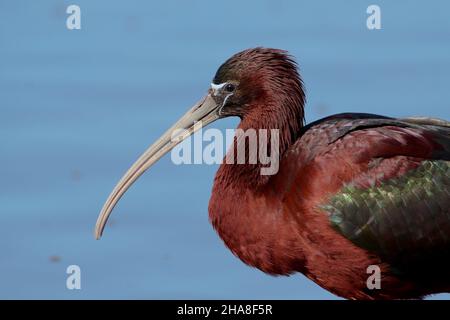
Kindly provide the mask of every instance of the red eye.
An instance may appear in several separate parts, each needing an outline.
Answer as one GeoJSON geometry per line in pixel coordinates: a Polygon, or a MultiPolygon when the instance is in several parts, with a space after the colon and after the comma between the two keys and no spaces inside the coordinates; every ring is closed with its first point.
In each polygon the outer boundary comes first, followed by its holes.
{"type": "Polygon", "coordinates": [[[233,92],[235,89],[235,85],[234,85],[230,83],[225,86],[225,90],[228,92],[233,92]]]}

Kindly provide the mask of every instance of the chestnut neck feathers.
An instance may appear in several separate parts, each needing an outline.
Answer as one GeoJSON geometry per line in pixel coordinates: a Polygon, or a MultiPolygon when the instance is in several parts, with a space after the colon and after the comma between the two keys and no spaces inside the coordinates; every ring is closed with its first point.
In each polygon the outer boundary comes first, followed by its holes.
{"type": "MultiPolygon", "coordinates": [[[[239,104],[228,111],[230,115],[238,115],[242,120],[237,128],[242,130],[254,129],[259,135],[259,129],[268,129],[268,145],[270,141],[270,129],[279,129],[279,159],[281,159],[284,153],[296,140],[304,122],[304,111],[305,95],[303,85],[297,70],[297,66],[292,57],[282,50],[265,48],[255,48],[243,51],[231,57],[219,68],[214,78],[213,82],[217,84],[232,80],[238,80],[240,89],[243,94],[239,104]]],[[[254,187],[262,186],[269,180],[270,176],[264,176],[260,174],[261,162],[255,164],[222,164],[216,176],[216,180],[221,180],[223,184],[238,183],[254,187]]],[[[236,152],[237,142],[236,136],[232,147],[236,152]]],[[[270,151],[270,144],[266,148],[270,151]]],[[[248,145],[245,152],[248,153],[248,145]]]]}

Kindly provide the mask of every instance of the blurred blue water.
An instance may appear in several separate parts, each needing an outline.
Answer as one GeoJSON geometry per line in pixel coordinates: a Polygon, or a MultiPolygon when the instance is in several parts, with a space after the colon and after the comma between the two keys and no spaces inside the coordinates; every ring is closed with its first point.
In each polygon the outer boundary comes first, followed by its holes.
{"type": "MultiPolygon", "coordinates": [[[[118,178],[145,148],[205,92],[217,67],[232,54],[245,48],[259,45],[287,49],[297,57],[308,92],[307,117],[308,122],[329,114],[347,111],[378,113],[393,116],[426,115],[450,119],[450,96],[448,76],[450,72],[450,3],[446,1],[376,1],[382,8],[382,31],[368,31],[365,26],[366,7],[374,1],[316,1],[306,4],[295,1],[167,1],[163,2],[137,1],[122,2],[77,0],[69,1],[2,1],[0,9],[0,298],[257,298],[334,299],[332,295],[300,275],[274,278],[244,265],[225,248],[208,223],[207,206],[216,166],[174,166],[167,156],[135,184],[119,204],[102,241],[93,241],[92,231],[99,210],[118,178]],[[65,28],[66,7],[74,2],[82,8],[82,30],[70,31],[65,28]],[[71,264],[80,265],[82,272],[82,290],[67,291],[65,268],[71,264]]],[[[223,129],[235,127],[237,119],[230,119],[213,126],[223,129]]]]}

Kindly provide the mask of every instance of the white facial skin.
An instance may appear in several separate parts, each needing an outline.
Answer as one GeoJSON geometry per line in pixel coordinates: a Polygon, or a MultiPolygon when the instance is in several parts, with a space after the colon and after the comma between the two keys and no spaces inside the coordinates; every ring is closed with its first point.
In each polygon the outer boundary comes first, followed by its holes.
{"type": "Polygon", "coordinates": [[[214,94],[214,95],[218,95],[217,94],[220,90],[222,88],[226,85],[226,81],[225,83],[219,84],[217,84],[211,83],[211,89],[213,90],[214,94]]]}
{"type": "MultiPolygon", "coordinates": [[[[213,91],[213,95],[215,96],[219,95],[222,89],[227,83],[228,82],[223,82],[225,83],[217,84],[211,83],[211,88],[213,91]]],[[[227,100],[233,93],[228,93],[223,100],[223,102],[218,112],[220,116],[223,106],[225,105],[227,100]]]]}

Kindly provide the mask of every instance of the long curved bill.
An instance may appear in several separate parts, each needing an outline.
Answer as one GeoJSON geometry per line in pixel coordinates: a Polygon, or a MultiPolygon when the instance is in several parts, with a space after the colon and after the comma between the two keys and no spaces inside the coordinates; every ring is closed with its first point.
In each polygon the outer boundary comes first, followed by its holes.
{"type": "Polygon", "coordinates": [[[218,111],[218,106],[210,94],[209,94],[196,104],[169,129],[152,145],[148,148],[128,170],[115,187],[106,201],[98,217],[95,229],[95,238],[99,239],[103,232],[106,223],[113,209],[123,195],[134,182],[151,166],[178,144],[202,127],[205,126],[219,118],[218,111]]]}

